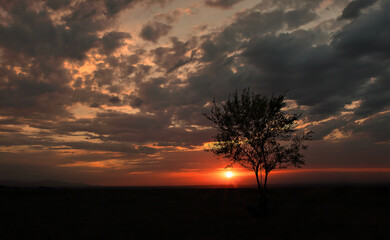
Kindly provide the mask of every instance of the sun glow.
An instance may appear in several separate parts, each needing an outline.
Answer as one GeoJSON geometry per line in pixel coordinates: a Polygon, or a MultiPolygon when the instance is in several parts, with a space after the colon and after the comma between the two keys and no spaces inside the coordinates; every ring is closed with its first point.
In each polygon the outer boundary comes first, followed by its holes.
{"type": "Polygon", "coordinates": [[[226,176],[227,178],[231,178],[233,175],[234,174],[230,171],[228,171],[227,173],[226,171],[226,176]]]}

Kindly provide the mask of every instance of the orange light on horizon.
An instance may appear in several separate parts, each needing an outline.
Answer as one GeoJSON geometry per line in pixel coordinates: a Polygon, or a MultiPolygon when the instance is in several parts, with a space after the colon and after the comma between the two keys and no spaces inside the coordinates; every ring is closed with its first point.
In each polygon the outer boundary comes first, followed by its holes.
{"type": "Polygon", "coordinates": [[[233,175],[234,174],[230,171],[228,171],[227,173],[226,171],[226,176],[227,178],[231,178],[233,175]]]}

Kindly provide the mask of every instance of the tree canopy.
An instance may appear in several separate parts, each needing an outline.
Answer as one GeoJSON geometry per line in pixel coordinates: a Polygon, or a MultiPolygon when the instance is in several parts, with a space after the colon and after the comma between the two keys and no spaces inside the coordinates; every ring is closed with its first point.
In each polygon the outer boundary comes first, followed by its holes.
{"type": "Polygon", "coordinates": [[[225,158],[229,160],[229,165],[226,167],[231,167],[235,164],[239,164],[255,173],[259,191],[266,188],[268,175],[274,168],[286,168],[291,165],[299,167],[305,163],[304,156],[301,151],[307,149],[307,145],[303,144],[304,140],[309,140],[311,132],[298,134],[295,124],[301,115],[295,114],[288,115],[283,109],[286,105],[285,98],[285,94],[269,97],[252,93],[249,89],[245,89],[240,96],[236,90],[223,104],[218,105],[214,99],[210,114],[204,114],[206,118],[213,122],[217,132],[213,137],[214,141],[207,150],[219,157],[225,158]]]}

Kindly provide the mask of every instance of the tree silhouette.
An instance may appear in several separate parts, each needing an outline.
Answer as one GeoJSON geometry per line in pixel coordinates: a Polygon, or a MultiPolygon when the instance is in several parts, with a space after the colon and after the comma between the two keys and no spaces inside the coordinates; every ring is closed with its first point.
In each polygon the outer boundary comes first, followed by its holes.
{"type": "Polygon", "coordinates": [[[268,175],[274,168],[286,168],[291,165],[298,167],[305,164],[304,157],[301,152],[308,147],[302,143],[310,138],[311,132],[299,134],[298,135],[294,125],[301,115],[294,114],[290,116],[282,110],[285,105],[285,95],[267,97],[258,94],[256,95],[248,89],[245,89],[240,96],[236,90],[221,106],[217,105],[214,99],[211,109],[211,114],[204,114],[206,118],[213,122],[218,133],[213,137],[214,141],[206,151],[210,151],[218,157],[229,159],[229,165],[226,167],[231,167],[237,163],[255,173],[258,188],[260,196],[264,196],[267,186],[268,175]]]}

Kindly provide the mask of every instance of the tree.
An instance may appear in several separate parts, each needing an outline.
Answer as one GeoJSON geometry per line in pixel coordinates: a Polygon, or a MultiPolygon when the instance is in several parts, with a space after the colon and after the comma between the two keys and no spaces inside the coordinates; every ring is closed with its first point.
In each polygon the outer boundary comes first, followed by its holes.
{"type": "Polygon", "coordinates": [[[220,106],[214,100],[211,109],[211,114],[204,114],[206,118],[213,122],[218,133],[213,137],[214,141],[206,151],[210,151],[218,157],[226,158],[231,163],[226,167],[233,167],[234,164],[239,164],[255,173],[258,189],[261,196],[266,192],[268,176],[271,171],[276,168],[286,168],[291,165],[298,167],[305,164],[304,157],[301,152],[308,147],[302,143],[310,138],[311,132],[297,134],[297,130],[294,125],[301,115],[294,114],[288,115],[282,108],[286,106],[285,99],[285,95],[267,97],[257,94],[251,93],[249,89],[245,89],[239,97],[237,90],[220,106]]]}

